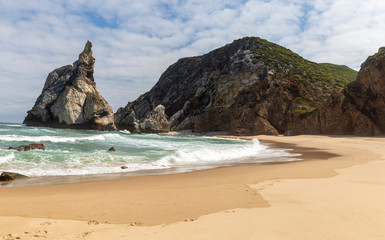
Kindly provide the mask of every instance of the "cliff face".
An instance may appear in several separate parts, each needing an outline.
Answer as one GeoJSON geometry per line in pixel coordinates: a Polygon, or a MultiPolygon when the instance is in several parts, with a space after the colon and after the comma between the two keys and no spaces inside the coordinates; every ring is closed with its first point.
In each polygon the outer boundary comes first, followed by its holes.
{"type": "Polygon", "coordinates": [[[287,49],[259,38],[243,38],[202,56],[181,59],[167,69],[153,88],[133,102],[128,103],[126,107],[119,109],[115,115],[115,122],[119,128],[137,132],[147,132],[143,125],[147,118],[157,112],[161,116],[164,127],[158,127],[157,131],[180,130],[192,130],[196,132],[223,131],[238,135],[257,134],[275,134],[284,133],[291,122],[293,112],[299,111],[312,112],[324,101],[329,97],[332,91],[341,89],[355,78],[356,72],[344,66],[338,66],[330,64],[317,64],[306,60],[287,49]],[[164,112],[155,111],[160,106],[164,108],[164,112]]]}
{"type": "Polygon", "coordinates": [[[296,134],[341,134],[364,135],[380,135],[385,133],[385,48],[380,48],[378,52],[374,55],[369,57],[362,65],[357,77],[357,80],[345,87],[341,93],[335,93],[327,102],[314,112],[306,116],[295,115],[289,127],[296,134]]]}
{"type": "Polygon", "coordinates": [[[23,123],[32,126],[43,126],[63,128],[78,128],[85,129],[108,130],[116,129],[114,124],[113,111],[110,105],[106,102],[97,89],[95,84],[93,75],[95,59],[92,54],[92,46],[91,42],[87,42],[83,52],[79,55],[79,59],[71,65],[64,66],[53,71],[49,74],[47,78],[41,94],[33,107],[28,113],[23,123]]]}

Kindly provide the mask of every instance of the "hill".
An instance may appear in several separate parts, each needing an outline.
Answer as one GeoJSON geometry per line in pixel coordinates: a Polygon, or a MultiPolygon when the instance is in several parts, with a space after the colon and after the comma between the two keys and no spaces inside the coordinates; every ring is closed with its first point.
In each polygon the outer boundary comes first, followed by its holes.
{"type": "Polygon", "coordinates": [[[116,112],[115,117],[115,123],[119,129],[127,129],[132,132],[159,132],[171,130],[192,130],[196,132],[207,132],[220,131],[238,135],[273,134],[283,133],[287,130],[293,114],[307,115],[312,113],[328,99],[332,92],[339,92],[356,78],[357,72],[347,67],[326,63],[317,63],[309,61],[288,49],[260,38],[254,37],[246,37],[201,56],[182,58],[168,68],[161,76],[159,80],[152,89],[116,112]]]}

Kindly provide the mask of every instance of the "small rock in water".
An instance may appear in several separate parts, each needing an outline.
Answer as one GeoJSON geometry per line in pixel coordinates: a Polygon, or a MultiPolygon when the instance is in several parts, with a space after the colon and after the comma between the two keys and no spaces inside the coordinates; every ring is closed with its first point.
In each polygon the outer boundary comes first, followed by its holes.
{"type": "Polygon", "coordinates": [[[112,147],[107,151],[115,151],[115,149],[116,148],[112,147]]]}
{"type": "Polygon", "coordinates": [[[45,148],[44,144],[30,144],[28,145],[23,145],[16,147],[9,147],[8,150],[27,151],[36,149],[45,150],[45,148]]]}
{"type": "Polygon", "coordinates": [[[121,169],[127,169],[129,167],[125,166],[121,166],[121,169]]]}
{"type": "Polygon", "coordinates": [[[3,172],[0,176],[0,181],[11,181],[13,180],[18,179],[29,178],[26,176],[18,173],[10,172],[3,172]]]}

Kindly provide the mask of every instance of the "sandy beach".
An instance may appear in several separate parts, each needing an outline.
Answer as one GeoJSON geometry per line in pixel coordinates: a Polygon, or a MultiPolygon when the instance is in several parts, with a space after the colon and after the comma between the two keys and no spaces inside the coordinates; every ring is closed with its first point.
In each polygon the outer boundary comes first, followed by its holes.
{"type": "Polygon", "coordinates": [[[277,147],[292,148],[294,152],[303,153],[304,160],[290,163],[229,167],[175,175],[132,177],[124,179],[21,188],[0,188],[0,239],[283,239],[288,240],[293,239],[347,239],[385,239],[385,138],[326,136],[257,136],[260,141],[277,147]]]}

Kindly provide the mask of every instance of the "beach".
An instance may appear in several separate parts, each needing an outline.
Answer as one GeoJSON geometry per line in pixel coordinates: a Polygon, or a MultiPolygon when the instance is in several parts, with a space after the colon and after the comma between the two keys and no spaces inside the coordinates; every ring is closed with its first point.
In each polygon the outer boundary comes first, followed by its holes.
{"type": "Polygon", "coordinates": [[[302,135],[289,137],[279,136],[256,136],[260,141],[268,145],[293,149],[293,152],[303,153],[303,161],[275,164],[249,165],[226,167],[180,174],[133,177],[121,179],[32,187],[0,188],[0,236],[4,239],[335,239],[385,239],[385,139],[370,137],[314,136],[302,135]]]}

